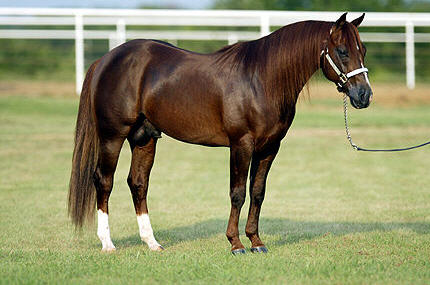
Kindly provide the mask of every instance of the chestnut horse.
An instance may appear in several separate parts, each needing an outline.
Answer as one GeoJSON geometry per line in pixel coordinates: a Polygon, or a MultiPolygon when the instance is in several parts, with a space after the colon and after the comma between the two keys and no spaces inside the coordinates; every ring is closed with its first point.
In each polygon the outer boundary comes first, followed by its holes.
{"type": "Polygon", "coordinates": [[[132,153],[131,167],[127,182],[131,190],[141,238],[153,250],[164,249],[154,237],[148,214],[147,201],[148,180],[154,160],[157,140],[162,133],[184,142],[209,146],[222,146],[230,148],[230,187],[231,209],[226,233],[233,254],[245,253],[245,248],[239,238],[238,224],[240,212],[246,196],[246,181],[250,168],[250,205],[245,235],[251,240],[251,252],[268,252],[259,236],[258,227],[260,211],[264,198],[267,175],[283,139],[293,120],[298,95],[311,76],[320,68],[327,79],[337,84],[338,90],[348,95],[353,106],[357,108],[364,108],[369,105],[372,93],[364,66],[365,49],[360,39],[357,28],[364,18],[364,14],[350,23],[346,21],[346,12],[336,22],[304,21],[285,26],[265,37],[253,41],[236,43],[211,54],[200,54],[181,49],[160,41],[150,40],[132,40],[114,49],[92,64],[87,73],[81,94],[76,128],[74,153],[68,200],[68,211],[75,225],[80,228],[85,221],[93,217],[97,202],[98,224],[97,234],[102,243],[102,251],[116,250],[111,240],[108,219],[108,203],[119,154],[125,139],[129,141],[132,153]]]}

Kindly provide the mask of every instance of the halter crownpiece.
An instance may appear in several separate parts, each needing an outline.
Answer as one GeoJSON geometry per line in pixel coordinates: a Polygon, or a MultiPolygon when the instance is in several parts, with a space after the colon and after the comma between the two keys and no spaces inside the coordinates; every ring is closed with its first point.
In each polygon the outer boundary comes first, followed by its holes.
{"type": "Polygon", "coordinates": [[[338,87],[338,88],[343,89],[346,84],[349,80],[352,77],[365,72],[368,73],[368,69],[364,67],[359,68],[347,73],[342,72],[334,62],[330,56],[328,52],[328,48],[327,48],[321,51],[321,55],[325,54],[324,55],[330,65],[338,76],[339,76],[340,82],[337,83],[338,87]]]}

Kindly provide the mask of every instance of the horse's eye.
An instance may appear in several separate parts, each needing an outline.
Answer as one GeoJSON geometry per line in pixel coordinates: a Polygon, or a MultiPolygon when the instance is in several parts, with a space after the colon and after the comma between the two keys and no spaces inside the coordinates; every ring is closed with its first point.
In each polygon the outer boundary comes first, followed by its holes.
{"type": "Polygon", "coordinates": [[[338,54],[341,58],[347,58],[349,56],[348,51],[347,49],[343,48],[336,48],[336,50],[338,54]]]}

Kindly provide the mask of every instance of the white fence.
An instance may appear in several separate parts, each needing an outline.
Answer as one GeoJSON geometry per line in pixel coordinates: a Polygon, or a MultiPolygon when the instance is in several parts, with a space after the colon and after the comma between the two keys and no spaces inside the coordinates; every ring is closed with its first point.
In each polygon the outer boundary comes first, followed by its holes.
{"type": "MultiPolygon", "coordinates": [[[[229,10],[140,10],[118,9],[77,9],[33,8],[0,8],[0,26],[52,26],[52,29],[0,29],[0,38],[19,39],[75,39],[76,91],[79,95],[84,76],[84,39],[108,39],[110,49],[124,42],[128,39],[139,38],[147,38],[167,40],[225,40],[231,43],[242,40],[251,40],[269,34],[272,27],[283,26],[297,21],[308,20],[315,20],[334,21],[340,16],[341,12],[251,11],[229,10]],[[219,31],[207,30],[192,31],[186,30],[168,30],[173,26],[229,27],[228,31],[221,29],[219,31]],[[128,30],[126,26],[165,26],[167,30],[157,31],[128,30]],[[84,30],[85,26],[115,26],[114,30],[84,30]],[[259,27],[259,32],[240,31],[237,27],[259,27]],[[73,26],[73,29],[58,29],[54,26],[73,26]]],[[[430,26],[430,13],[367,13],[362,26],[385,27],[405,27],[405,33],[361,33],[362,40],[368,42],[406,42],[406,78],[407,86],[411,89],[415,87],[415,75],[414,42],[430,42],[430,34],[413,32],[415,26],[430,26]]],[[[351,20],[362,14],[352,11],[347,18],[351,20]]]]}

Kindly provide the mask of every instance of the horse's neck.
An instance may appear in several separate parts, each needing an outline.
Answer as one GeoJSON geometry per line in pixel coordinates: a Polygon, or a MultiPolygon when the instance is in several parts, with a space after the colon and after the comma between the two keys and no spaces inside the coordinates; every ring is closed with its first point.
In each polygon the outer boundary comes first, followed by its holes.
{"type": "MultiPolygon", "coordinates": [[[[271,86],[268,91],[274,93],[269,95],[274,98],[274,103],[279,106],[282,112],[296,104],[299,94],[311,77],[320,67],[320,50],[324,39],[328,34],[329,29],[321,28],[305,37],[301,34],[296,32],[294,28],[304,28],[299,26],[297,27],[294,26],[281,32],[287,33],[280,36],[284,39],[285,44],[278,46],[276,51],[274,50],[272,54],[276,54],[280,56],[272,58],[271,62],[275,67],[272,71],[277,74],[269,76],[271,82],[268,82],[268,86],[271,86]]],[[[271,36],[275,37],[280,35],[273,34],[271,36]]]]}

